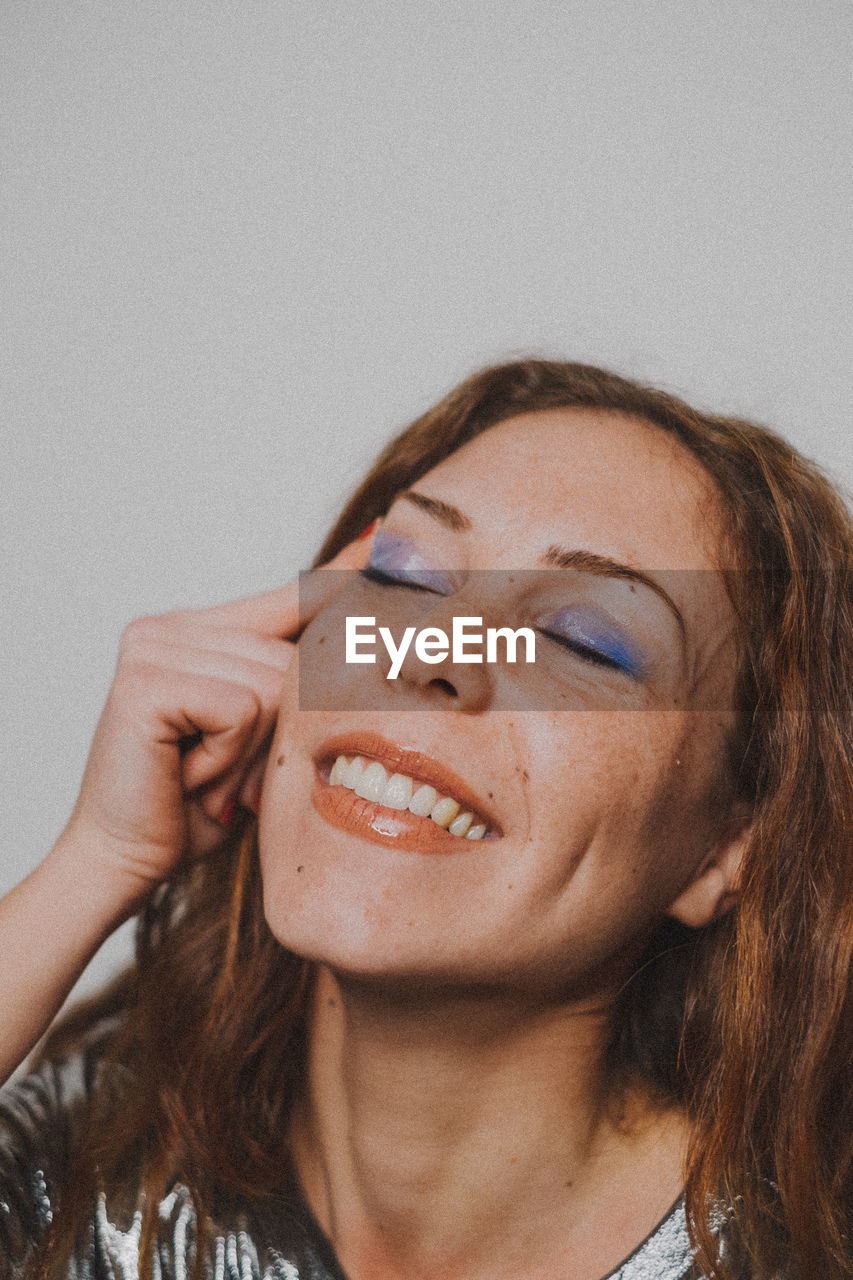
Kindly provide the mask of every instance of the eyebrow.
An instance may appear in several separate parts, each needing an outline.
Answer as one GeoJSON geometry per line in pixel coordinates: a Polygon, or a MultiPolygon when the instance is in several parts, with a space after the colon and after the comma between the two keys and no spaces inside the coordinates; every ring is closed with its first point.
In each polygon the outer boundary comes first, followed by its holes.
{"type": "Polygon", "coordinates": [[[551,545],[540,559],[544,562],[563,569],[571,569],[629,581],[635,581],[648,587],[657,594],[673,613],[678,623],[683,640],[686,638],[686,626],[683,615],[671,597],[655,579],[646,574],[600,554],[583,550],[570,550],[551,545]]]}
{"type": "MultiPolygon", "coordinates": [[[[645,573],[600,554],[584,550],[566,549],[552,544],[540,558],[541,562],[557,568],[586,572],[608,577],[637,582],[650,588],[669,608],[677,620],[683,641],[687,637],[684,617],[672,598],[656,580],[645,573]]],[[[454,532],[467,531],[473,527],[470,518],[454,506],[411,489],[402,492],[396,496],[411,503],[454,532]]]]}
{"type": "Polygon", "coordinates": [[[457,508],[440,500],[434,499],[413,490],[408,490],[396,495],[424,511],[446,527],[455,532],[470,530],[473,526],[471,520],[457,508]]]}

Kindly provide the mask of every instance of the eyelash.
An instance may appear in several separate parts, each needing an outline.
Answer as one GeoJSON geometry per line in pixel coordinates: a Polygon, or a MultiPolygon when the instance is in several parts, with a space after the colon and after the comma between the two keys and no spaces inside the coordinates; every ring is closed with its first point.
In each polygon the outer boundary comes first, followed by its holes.
{"type": "MultiPolygon", "coordinates": [[[[621,663],[596,650],[553,632],[542,630],[541,634],[573,653],[582,659],[622,674],[630,674],[621,663]]],[[[364,579],[375,582],[382,586],[395,587],[430,593],[431,589],[420,584],[399,579],[375,567],[368,566],[358,572],[364,579]]]]}
{"type": "Polygon", "coordinates": [[[557,633],[542,631],[543,635],[584,659],[593,663],[622,674],[630,674],[625,666],[601,652],[572,640],[557,633]]]}
{"type": "Polygon", "coordinates": [[[368,565],[368,566],[358,571],[363,578],[377,583],[384,586],[391,586],[437,594],[430,588],[418,583],[396,578],[382,570],[368,565]]]}

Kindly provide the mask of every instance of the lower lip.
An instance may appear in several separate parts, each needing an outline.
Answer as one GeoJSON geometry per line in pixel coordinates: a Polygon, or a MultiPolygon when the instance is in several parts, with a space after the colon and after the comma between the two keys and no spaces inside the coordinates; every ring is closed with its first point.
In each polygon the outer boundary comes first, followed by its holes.
{"type": "Polygon", "coordinates": [[[483,842],[452,835],[430,819],[413,814],[407,810],[393,810],[357,796],[354,791],[339,785],[330,785],[317,771],[311,794],[311,801],[318,814],[332,826],[385,847],[422,854],[447,854],[471,851],[483,842]]]}

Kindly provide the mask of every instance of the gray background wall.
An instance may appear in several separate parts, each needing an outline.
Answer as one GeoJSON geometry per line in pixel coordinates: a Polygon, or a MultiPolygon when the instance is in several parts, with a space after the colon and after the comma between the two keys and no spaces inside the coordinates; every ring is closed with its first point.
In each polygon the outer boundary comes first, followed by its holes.
{"type": "MultiPolygon", "coordinates": [[[[16,882],[49,849],[71,809],[124,622],[139,613],[212,602],[276,585],[307,565],[341,500],[387,437],[477,364],[529,351],[591,360],[661,384],[703,405],[769,420],[848,483],[853,482],[850,235],[853,6],[846,0],[524,0],[261,3],[257,0],[7,0],[0,13],[0,127],[3,137],[0,393],[2,397],[2,811],[1,888],[16,882]]],[[[83,978],[89,988],[128,952],[126,926],[83,978]]]]}

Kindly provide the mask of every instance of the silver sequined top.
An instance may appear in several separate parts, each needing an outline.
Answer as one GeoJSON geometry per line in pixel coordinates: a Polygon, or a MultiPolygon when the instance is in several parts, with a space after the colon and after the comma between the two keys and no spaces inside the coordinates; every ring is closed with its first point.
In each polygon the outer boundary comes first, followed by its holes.
{"type": "MultiPolygon", "coordinates": [[[[63,1063],[49,1064],[0,1091],[0,1278],[20,1277],[26,1259],[52,1219],[53,1186],[58,1182],[74,1131],[92,1082],[93,1064],[82,1056],[63,1063]]],[[[347,1280],[332,1250],[301,1198],[296,1194],[271,1211],[266,1205],[262,1217],[245,1209],[220,1216],[218,1226],[205,1243],[207,1280],[347,1280]]],[[[91,1219],[78,1252],[68,1265],[67,1280],[139,1280],[138,1249],[141,1214],[138,1210],[130,1219],[117,1222],[103,1193],[93,1205],[91,1219]]],[[[683,1204],[680,1199],[647,1238],[605,1280],[701,1280],[693,1270],[683,1204]]],[[[195,1241],[195,1216],[186,1187],[177,1184],[159,1206],[159,1233],[150,1280],[185,1280],[195,1241]]]]}

